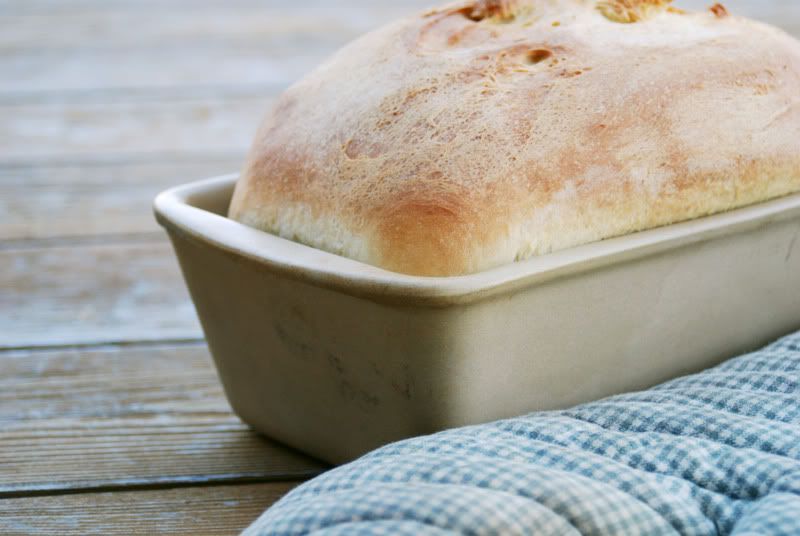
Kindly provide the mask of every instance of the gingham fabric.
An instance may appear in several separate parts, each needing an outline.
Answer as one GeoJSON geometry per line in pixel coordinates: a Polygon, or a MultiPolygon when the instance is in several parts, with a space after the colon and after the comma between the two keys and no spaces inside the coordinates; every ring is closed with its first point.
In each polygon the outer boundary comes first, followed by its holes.
{"type": "Polygon", "coordinates": [[[490,424],[458,429],[389,445],[304,484],[286,496],[244,532],[248,535],[435,535],[446,534],[621,535],[681,535],[800,536],[800,332],[755,353],[738,358],[709,371],[673,381],[644,392],[618,396],[565,411],[545,412],[490,424]]]}

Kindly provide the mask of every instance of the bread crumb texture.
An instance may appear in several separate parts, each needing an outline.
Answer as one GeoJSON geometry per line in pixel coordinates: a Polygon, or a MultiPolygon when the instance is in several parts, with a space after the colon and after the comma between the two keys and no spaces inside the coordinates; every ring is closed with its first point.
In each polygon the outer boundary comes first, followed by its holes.
{"type": "Polygon", "coordinates": [[[454,3],[388,25],[353,42],[284,93],[262,123],[231,204],[230,216],[245,224],[315,247],[394,271],[424,276],[450,276],[472,273],[565,248],[724,211],[800,191],[800,43],[775,28],[732,15],[719,3],[701,12],[684,12],[664,0],[482,0],[454,3]]]}

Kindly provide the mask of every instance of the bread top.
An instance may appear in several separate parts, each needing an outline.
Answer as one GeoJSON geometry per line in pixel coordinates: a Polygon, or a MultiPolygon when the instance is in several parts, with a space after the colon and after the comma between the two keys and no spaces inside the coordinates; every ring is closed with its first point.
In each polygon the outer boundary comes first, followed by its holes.
{"type": "Polygon", "coordinates": [[[403,274],[449,276],[473,273],[540,254],[723,211],[800,191],[800,43],[777,29],[729,14],[720,4],[700,13],[685,13],[663,0],[480,0],[453,4],[393,23],[351,43],[279,97],[260,128],[230,207],[230,216],[242,223],[321,249],[403,274]]]}

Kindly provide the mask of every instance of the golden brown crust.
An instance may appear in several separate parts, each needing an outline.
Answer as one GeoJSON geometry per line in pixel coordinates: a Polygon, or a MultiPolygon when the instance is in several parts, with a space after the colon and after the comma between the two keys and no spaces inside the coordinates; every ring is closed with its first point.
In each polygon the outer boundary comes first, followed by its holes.
{"type": "Polygon", "coordinates": [[[716,7],[703,13],[683,14],[662,0],[482,0],[461,2],[389,25],[356,41],[283,94],[262,125],[231,206],[230,216],[244,223],[319,248],[399,272],[421,275],[455,275],[475,272],[547,252],[727,210],[800,190],[800,44],[776,29],[733,16],[716,7]]]}
{"type": "Polygon", "coordinates": [[[614,22],[625,23],[632,23],[644,21],[667,9],[672,0],[600,0],[597,4],[597,9],[608,19],[614,22]]]}

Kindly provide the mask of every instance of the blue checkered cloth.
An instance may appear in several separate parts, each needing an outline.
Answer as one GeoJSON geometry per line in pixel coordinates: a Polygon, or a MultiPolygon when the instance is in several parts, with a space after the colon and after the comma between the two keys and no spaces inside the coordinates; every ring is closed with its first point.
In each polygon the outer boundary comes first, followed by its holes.
{"type": "Polygon", "coordinates": [[[737,358],[709,371],[669,382],[647,391],[618,396],[564,411],[545,412],[495,423],[464,428],[392,444],[308,482],[287,495],[244,532],[248,535],[436,535],[443,534],[628,535],[699,535],[730,534],[738,536],[800,535],[800,332],[755,353],[737,358]]]}

